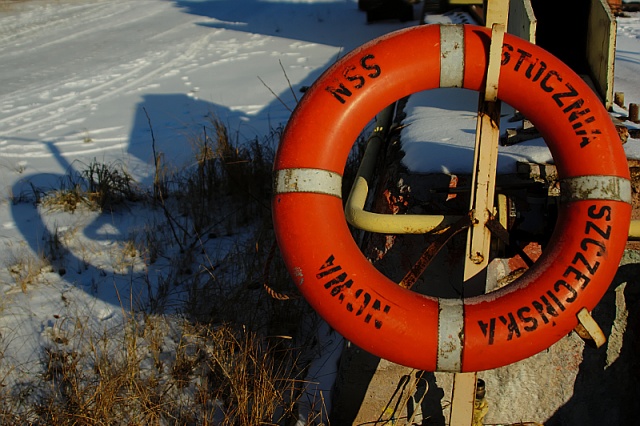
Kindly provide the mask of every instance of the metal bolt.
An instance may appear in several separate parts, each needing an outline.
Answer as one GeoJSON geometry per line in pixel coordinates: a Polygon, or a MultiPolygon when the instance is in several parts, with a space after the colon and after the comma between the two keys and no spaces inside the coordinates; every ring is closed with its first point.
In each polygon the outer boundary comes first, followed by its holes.
{"type": "Polygon", "coordinates": [[[482,399],[485,397],[486,391],[485,387],[485,383],[483,379],[479,379],[477,380],[476,391],[476,399],[482,399]]]}
{"type": "Polygon", "coordinates": [[[635,123],[640,123],[640,119],[639,115],[640,111],[639,105],[635,103],[630,103],[629,106],[629,120],[635,123]]]}

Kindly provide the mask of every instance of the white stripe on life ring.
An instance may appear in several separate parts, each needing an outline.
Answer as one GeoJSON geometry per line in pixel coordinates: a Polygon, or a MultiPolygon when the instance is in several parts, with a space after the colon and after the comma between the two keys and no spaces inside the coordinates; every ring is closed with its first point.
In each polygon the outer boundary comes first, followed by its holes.
{"type": "Polygon", "coordinates": [[[607,176],[590,175],[576,177],[566,178],[560,181],[560,198],[561,202],[568,202],[586,200],[604,200],[621,201],[631,204],[632,197],[631,190],[631,182],[627,179],[615,176],[607,176]]]}
{"type": "Polygon", "coordinates": [[[340,198],[342,197],[342,176],[336,173],[321,169],[305,168],[291,168],[276,171],[274,188],[276,194],[293,193],[300,192],[325,194],[334,196],[340,198]]]}
{"type": "Polygon", "coordinates": [[[464,39],[464,27],[456,25],[440,25],[440,87],[462,87],[464,82],[464,54],[465,50],[464,39]]]}
{"type": "Polygon", "coordinates": [[[462,355],[464,331],[464,306],[462,300],[458,299],[439,299],[438,338],[437,367],[437,371],[458,372],[462,370],[462,355]]]}

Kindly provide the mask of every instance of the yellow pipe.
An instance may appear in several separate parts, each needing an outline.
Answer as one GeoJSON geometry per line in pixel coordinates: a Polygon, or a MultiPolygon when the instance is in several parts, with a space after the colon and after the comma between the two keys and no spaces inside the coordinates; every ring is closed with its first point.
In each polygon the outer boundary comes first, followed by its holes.
{"type": "Polygon", "coordinates": [[[389,234],[424,234],[453,223],[460,218],[459,216],[429,215],[400,215],[380,214],[369,212],[364,210],[364,204],[366,200],[368,191],[368,183],[362,176],[358,176],[347,202],[345,209],[345,215],[348,222],[358,228],[370,232],[389,234]]]}
{"type": "Polygon", "coordinates": [[[373,174],[377,157],[383,140],[381,132],[375,130],[369,140],[352,189],[345,205],[345,215],[348,222],[357,228],[370,232],[389,234],[424,234],[453,223],[458,220],[460,216],[428,215],[396,215],[372,213],[364,210],[369,188],[368,182],[373,174]]]}
{"type": "Polygon", "coordinates": [[[630,224],[629,235],[629,239],[636,239],[634,240],[640,239],[640,220],[632,220],[630,224]]]}

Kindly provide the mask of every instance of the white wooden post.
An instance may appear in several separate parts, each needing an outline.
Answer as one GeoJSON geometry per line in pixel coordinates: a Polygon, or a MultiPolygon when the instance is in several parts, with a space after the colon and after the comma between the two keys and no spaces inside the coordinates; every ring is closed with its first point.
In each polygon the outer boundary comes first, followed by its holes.
{"type": "MultiPolygon", "coordinates": [[[[507,26],[509,4],[509,0],[488,0],[485,5],[486,26],[492,29],[492,38],[490,49],[485,92],[480,94],[477,123],[470,209],[473,213],[474,223],[468,234],[465,261],[464,278],[465,282],[487,267],[489,259],[490,241],[491,235],[485,225],[494,211],[494,198],[499,135],[500,105],[497,99],[503,37],[507,26]]],[[[450,420],[451,426],[472,426],[477,373],[455,373],[450,420]]]]}

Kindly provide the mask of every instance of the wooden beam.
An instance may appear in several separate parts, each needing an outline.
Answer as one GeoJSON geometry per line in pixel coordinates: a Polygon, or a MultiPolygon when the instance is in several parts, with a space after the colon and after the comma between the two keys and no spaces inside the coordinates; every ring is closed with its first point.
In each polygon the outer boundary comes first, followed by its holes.
{"type": "Polygon", "coordinates": [[[494,204],[496,169],[500,131],[500,104],[497,99],[498,89],[499,70],[502,51],[502,43],[508,19],[509,0],[490,0],[485,9],[487,13],[486,20],[487,24],[492,30],[492,40],[490,48],[489,59],[485,92],[480,94],[476,132],[476,137],[470,206],[474,219],[474,224],[469,231],[467,241],[467,248],[464,272],[464,278],[466,282],[488,266],[491,234],[485,225],[493,213],[494,204]]]}
{"type": "MultiPolygon", "coordinates": [[[[493,213],[494,205],[495,183],[499,136],[500,104],[498,100],[498,83],[503,39],[508,20],[509,0],[488,0],[485,6],[487,27],[492,28],[492,39],[490,47],[486,86],[484,93],[480,93],[477,124],[470,209],[473,213],[474,223],[468,233],[465,261],[464,280],[468,280],[487,267],[489,259],[489,255],[491,234],[485,225],[493,213]]],[[[473,414],[477,377],[477,373],[455,373],[450,420],[450,426],[472,426],[473,414]]]]}

